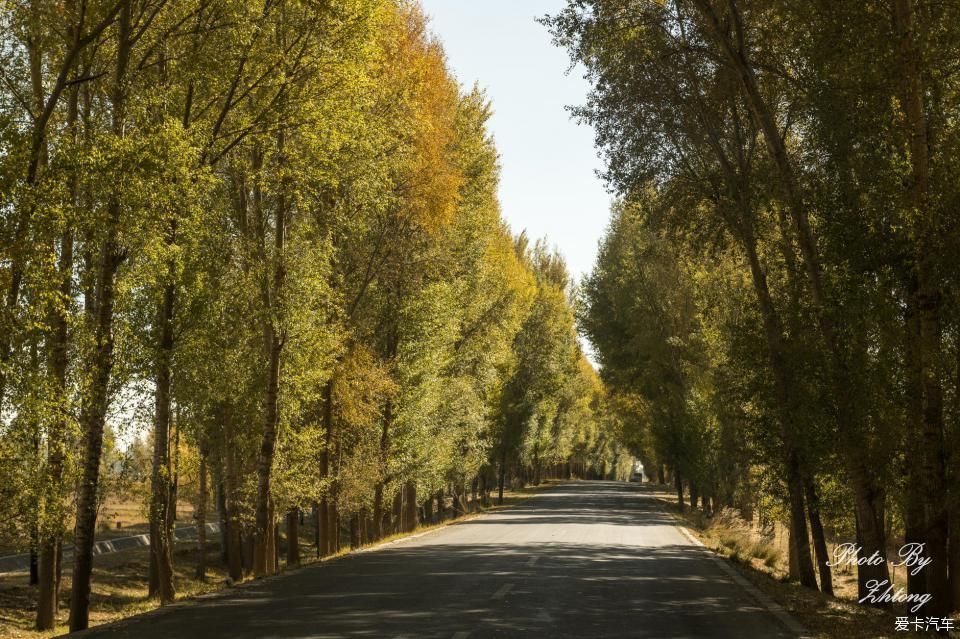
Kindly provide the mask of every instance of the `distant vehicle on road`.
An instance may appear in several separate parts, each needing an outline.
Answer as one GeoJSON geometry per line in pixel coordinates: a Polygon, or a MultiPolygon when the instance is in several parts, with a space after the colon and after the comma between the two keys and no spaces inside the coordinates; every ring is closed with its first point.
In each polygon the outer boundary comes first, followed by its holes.
{"type": "Polygon", "coordinates": [[[637,461],[635,463],[633,471],[630,478],[630,482],[642,483],[644,480],[643,466],[641,462],[637,461]]]}

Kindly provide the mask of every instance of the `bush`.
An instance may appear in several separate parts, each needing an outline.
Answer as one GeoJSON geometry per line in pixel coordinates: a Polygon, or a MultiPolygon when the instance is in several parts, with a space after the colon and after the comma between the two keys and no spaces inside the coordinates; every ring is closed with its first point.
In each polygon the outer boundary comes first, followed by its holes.
{"type": "Polygon", "coordinates": [[[780,560],[780,551],[775,546],[771,537],[763,534],[752,526],[741,517],[738,511],[728,508],[724,508],[713,517],[706,528],[707,532],[719,539],[723,546],[727,548],[734,558],[747,560],[752,558],[762,561],[768,568],[774,568],[780,560]]]}

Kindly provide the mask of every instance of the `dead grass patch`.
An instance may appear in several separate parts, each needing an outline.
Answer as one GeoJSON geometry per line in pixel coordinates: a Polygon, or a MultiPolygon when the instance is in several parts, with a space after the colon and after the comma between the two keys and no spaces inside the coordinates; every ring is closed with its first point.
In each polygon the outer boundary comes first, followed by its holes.
{"type": "Polygon", "coordinates": [[[886,611],[858,604],[856,600],[856,577],[852,570],[834,572],[834,583],[837,596],[832,597],[790,581],[784,553],[775,543],[772,535],[761,532],[747,522],[735,511],[726,509],[710,518],[700,511],[687,508],[682,511],[677,507],[675,494],[653,489],[654,493],[669,511],[706,546],[720,555],[728,558],[740,574],[804,625],[816,639],[871,639],[900,636],[930,638],[944,635],[921,632],[895,633],[896,616],[916,616],[897,606],[893,611],[886,611]]]}

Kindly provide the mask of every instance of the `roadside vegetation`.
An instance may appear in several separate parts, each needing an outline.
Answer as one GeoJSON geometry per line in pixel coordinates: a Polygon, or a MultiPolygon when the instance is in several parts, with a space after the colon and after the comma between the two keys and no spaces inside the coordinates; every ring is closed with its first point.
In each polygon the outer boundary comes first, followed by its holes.
{"type": "MultiPolygon", "coordinates": [[[[790,578],[788,545],[790,531],[780,522],[770,522],[759,528],[756,522],[746,522],[736,509],[725,508],[712,516],[698,509],[681,508],[676,496],[665,486],[652,486],[652,490],[670,512],[710,550],[729,560],[737,571],[755,587],[797,619],[817,639],[871,639],[878,637],[895,636],[896,618],[906,616],[913,620],[916,615],[911,614],[906,605],[897,605],[890,609],[862,606],[857,603],[857,575],[854,567],[847,565],[837,567],[833,574],[834,594],[830,595],[804,587],[790,578]]],[[[897,586],[906,587],[906,575],[902,568],[893,572],[897,586]]],[[[938,633],[914,632],[911,626],[911,637],[936,637],[938,633]]]]}

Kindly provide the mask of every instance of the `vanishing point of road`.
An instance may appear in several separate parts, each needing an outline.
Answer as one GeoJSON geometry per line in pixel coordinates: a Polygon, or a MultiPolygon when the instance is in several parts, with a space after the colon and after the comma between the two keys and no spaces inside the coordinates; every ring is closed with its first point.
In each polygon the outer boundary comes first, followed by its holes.
{"type": "Polygon", "coordinates": [[[515,507],[471,519],[420,536],[227,591],[221,595],[176,605],[158,612],[89,631],[85,637],[145,639],[293,639],[346,637],[474,639],[484,637],[531,637],[770,638],[797,637],[803,628],[754,590],[728,566],[688,538],[660,508],[655,497],[637,485],[586,481],[561,484],[541,492],[515,507]]]}

